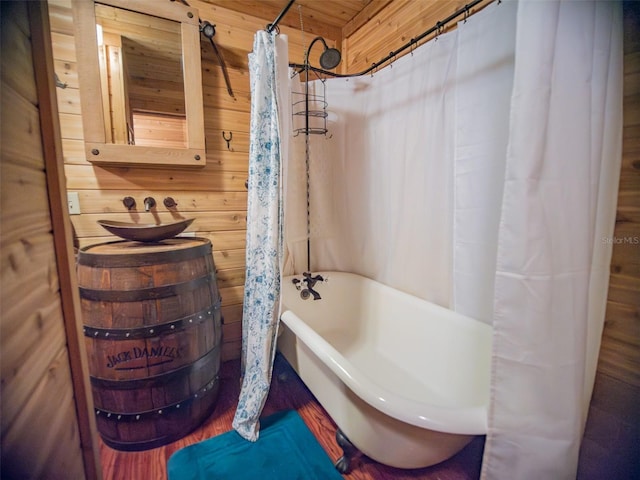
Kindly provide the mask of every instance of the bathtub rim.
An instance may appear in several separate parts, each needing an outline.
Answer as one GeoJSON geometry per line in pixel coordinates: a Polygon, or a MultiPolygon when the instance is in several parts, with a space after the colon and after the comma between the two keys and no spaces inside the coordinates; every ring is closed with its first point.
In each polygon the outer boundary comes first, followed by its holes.
{"type": "Polygon", "coordinates": [[[455,407],[451,408],[425,404],[414,400],[408,399],[396,394],[381,386],[363,374],[347,359],[292,311],[287,309],[282,312],[280,319],[295,335],[298,340],[306,344],[321,361],[349,388],[364,401],[376,409],[393,418],[415,426],[440,432],[467,435],[485,435],[488,428],[487,424],[488,406],[455,407]]]}

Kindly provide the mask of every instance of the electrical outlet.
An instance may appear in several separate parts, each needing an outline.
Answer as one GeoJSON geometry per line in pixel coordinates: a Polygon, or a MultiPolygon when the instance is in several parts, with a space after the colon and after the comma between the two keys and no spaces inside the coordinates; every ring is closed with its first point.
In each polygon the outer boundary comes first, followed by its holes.
{"type": "Polygon", "coordinates": [[[76,215],[81,214],[78,192],[67,192],[69,215],[76,215]]]}

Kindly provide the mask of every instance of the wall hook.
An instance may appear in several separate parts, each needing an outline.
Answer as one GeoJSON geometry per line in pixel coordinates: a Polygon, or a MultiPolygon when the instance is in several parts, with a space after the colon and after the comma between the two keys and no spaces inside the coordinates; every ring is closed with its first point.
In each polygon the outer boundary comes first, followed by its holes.
{"type": "Polygon", "coordinates": [[[67,84],[66,82],[64,83],[60,80],[57,74],[58,73],[54,73],[55,84],[57,88],[66,89],[68,85],[67,84]]]}
{"type": "Polygon", "coordinates": [[[223,130],[222,135],[224,140],[226,141],[228,150],[231,150],[230,143],[233,137],[233,134],[230,130],[229,134],[229,138],[226,137],[226,132],[224,131],[223,130]]]}

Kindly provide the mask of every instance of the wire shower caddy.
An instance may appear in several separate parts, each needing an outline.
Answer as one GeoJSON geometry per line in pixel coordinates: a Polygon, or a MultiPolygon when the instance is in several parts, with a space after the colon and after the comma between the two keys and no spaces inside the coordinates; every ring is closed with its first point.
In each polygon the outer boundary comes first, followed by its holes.
{"type": "Polygon", "coordinates": [[[324,135],[328,132],[327,125],[327,119],[328,115],[327,110],[328,104],[326,100],[326,90],[325,81],[322,81],[322,93],[296,92],[292,92],[292,111],[294,130],[294,136],[301,134],[313,134],[324,135]],[[304,126],[296,128],[296,117],[300,117],[304,119],[304,126]]]}

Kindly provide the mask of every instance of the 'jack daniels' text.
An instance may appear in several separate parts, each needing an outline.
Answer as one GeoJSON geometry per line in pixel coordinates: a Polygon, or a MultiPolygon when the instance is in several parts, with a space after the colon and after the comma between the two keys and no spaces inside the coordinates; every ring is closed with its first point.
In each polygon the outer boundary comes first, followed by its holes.
{"type": "Polygon", "coordinates": [[[146,348],[133,347],[135,348],[119,352],[115,355],[107,355],[107,368],[113,368],[117,369],[126,368],[132,368],[122,365],[124,364],[145,358],[151,360],[160,360],[144,366],[150,367],[170,362],[181,357],[179,349],[175,347],[161,346],[156,347],[146,348]]]}

